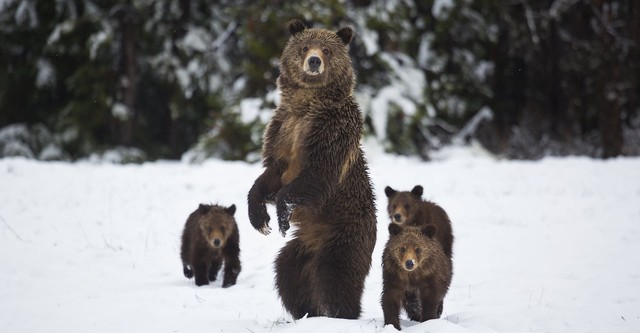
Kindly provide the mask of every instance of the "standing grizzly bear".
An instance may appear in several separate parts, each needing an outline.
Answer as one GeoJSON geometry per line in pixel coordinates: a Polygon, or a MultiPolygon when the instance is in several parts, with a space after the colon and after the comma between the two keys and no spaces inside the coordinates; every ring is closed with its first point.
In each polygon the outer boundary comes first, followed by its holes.
{"type": "Polygon", "coordinates": [[[452,261],[444,252],[441,243],[434,239],[436,228],[432,223],[422,227],[413,226],[401,226],[392,222],[389,226],[390,237],[383,252],[383,289],[381,302],[383,309],[385,325],[391,324],[400,331],[399,316],[402,305],[411,320],[422,322],[431,319],[437,318],[441,315],[443,300],[448,290],[452,276],[452,261]]]}
{"type": "Polygon", "coordinates": [[[235,204],[228,207],[200,204],[197,210],[191,213],[186,222],[182,236],[181,255],[184,275],[188,278],[195,276],[195,282],[197,286],[207,285],[211,281],[215,281],[223,262],[225,267],[224,272],[223,287],[229,287],[236,284],[237,277],[241,270],[241,264],[239,258],[239,234],[236,222],[233,216],[236,209],[235,204]]]}
{"type": "Polygon", "coordinates": [[[348,26],[335,32],[323,29],[306,28],[300,20],[294,20],[288,26],[292,35],[286,45],[281,58],[281,72],[277,82],[281,93],[281,101],[264,134],[263,157],[264,173],[258,177],[248,194],[248,209],[250,221],[257,230],[264,234],[271,232],[265,203],[275,203],[280,233],[284,236],[292,222],[296,227],[293,238],[282,248],[274,262],[276,275],[275,283],[284,307],[297,319],[306,315],[346,318],[358,318],[361,311],[361,299],[365,279],[370,269],[372,254],[376,240],[376,219],[374,198],[367,165],[360,143],[363,127],[363,118],[353,95],[355,80],[347,47],[354,33],[348,26]]]}
{"type": "Polygon", "coordinates": [[[435,225],[437,231],[435,236],[442,244],[445,253],[450,259],[452,256],[453,237],[451,223],[447,214],[441,207],[432,202],[422,200],[423,187],[417,184],[410,192],[406,191],[399,192],[388,186],[385,189],[385,193],[388,199],[388,204],[387,209],[392,222],[401,225],[423,226],[430,223],[435,225]]]}

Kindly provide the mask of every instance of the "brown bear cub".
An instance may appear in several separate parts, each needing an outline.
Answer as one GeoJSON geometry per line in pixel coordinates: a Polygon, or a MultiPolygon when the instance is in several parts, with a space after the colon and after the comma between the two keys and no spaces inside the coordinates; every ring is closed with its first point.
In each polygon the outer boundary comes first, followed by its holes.
{"type": "Polygon", "coordinates": [[[195,282],[197,286],[207,285],[211,281],[215,281],[224,262],[224,270],[223,287],[229,287],[236,284],[237,277],[241,270],[239,242],[239,234],[236,222],[233,216],[236,209],[235,204],[228,207],[200,204],[197,210],[191,213],[186,222],[182,236],[181,255],[184,275],[188,278],[195,276],[195,282]]]}
{"type": "Polygon", "coordinates": [[[453,237],[451,223],[447,214],[441,207],[434,203],[422,199],[423,187],[417,184],[411,191],[397,191],[388,186],[385,189],[385,193],[388,199],[388,204],[387,209],[392,222],[400,225],[423,226],[429,224],[433,224],[437,230],[435,238],[439,240],[443,247],[445,253],[450,259],[452,256],[453,237]]]}
{"type": "Polygon", "coordinates": [[[370,269],[373,249],[376,241],[376,216],[374,198],[366,160],[360,145],[364,124],[361,112],[353,95],[355,80],[348,48],[354,31],[346,26],[336,32],[324,29],[308,28],[298,19],[289,23],[291,36],[282,53],[277,83],[281,93],[281,100],[264,134],[262,154],[264,171],[256,180],[248,195],[248,209],[250,222],[261,233],[268,234],[270,230],[266,203],[275,204],[280,232],[284,235],[292,223],[295,227],[294,236],[281,250],[275,260],[275,284],[284,307],[297,319],[306,315],[348,318],[358,318],[361,311],[361,300],[365,279],[370,269]]]}
{"type": "Polygon", "coordinates": [[[422,322],[431,319],[439,318],[442,312],[443,300],[448,290],[452,277],[452,260],[445,254],[440,242],[435,239],[436,228],[432,223],[424,226],[401,226],[392,222],[389,226],[389,239],[383,252],[383,289],[381,301],[384,315],[384,325],[392,324],[396,329],[400,330],[399,318],[401,307],[404,307],[409,319],[422,322]]]}

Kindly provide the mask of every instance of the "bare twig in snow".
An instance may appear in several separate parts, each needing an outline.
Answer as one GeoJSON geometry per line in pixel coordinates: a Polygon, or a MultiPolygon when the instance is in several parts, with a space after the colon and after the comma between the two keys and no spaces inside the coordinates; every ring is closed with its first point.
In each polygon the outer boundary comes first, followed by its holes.
{"type": "Polygon", "coordinates": [[[1,215],[0,218],[0,219],[10,232],[14,234],[14,235],[19,241],[24,242],[24,240],[20,236],[5,220],[1,215]]]}

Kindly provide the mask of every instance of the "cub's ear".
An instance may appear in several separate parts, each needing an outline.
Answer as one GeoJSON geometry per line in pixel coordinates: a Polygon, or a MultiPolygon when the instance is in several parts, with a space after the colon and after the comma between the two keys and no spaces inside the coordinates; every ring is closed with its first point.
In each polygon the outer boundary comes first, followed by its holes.
{"type": "Polygon", "coordinates": [[[345,45],[348,45],[351,41],[353,37],[353,32],[352,28],[348,27],[345,27],[336,32],[337,36],[342,40],[345,45]]]}
{"type": "Polygon", "coordinates": [[[229,215],[233,216],[234,215],[236,211],[236,207],[235,204],[232,204],[232,205],[227,208],[226,207],[226,211],[229,215]]]}
{"type": "Polygon", "coordinates": [[[384,191],[385,191],[386,196],[389,198],[398,192],[389,186],[386,186],[384,191]]]}
{"type": "Polygon", "coordinates": [[[412,194],[419,198],[421,198],[421,197],[423,193],[423,187],[419,185],[416,185],[411,191],[412,194]]]}
{"type": "Polygon", "coordinates": [[[388,229],[390,237],[391,236],[395,236],[401,233],[402,229],[403,228],[399,225],[395,223],[390,223],[388,229]]]}
{"type": "Polygon", "coordinates": [[[428,237],[429,238],[433,238],[433,237],[435,234],[437,229],[436,228],[433,224],[429,224],[423,227],[422,226],[421,232],[423,235],[428,237]]]}
{"type": "Polygon", "coordinates": [[[289,30],[291,34],[291,35],[295,35],[306,29],[306,27],[303,22],[298,19],[294,19],[289,22],[289,30]]]}
{"type": "Polygon", "coordinates": [[[209,206],[204,204],[199,204],[198,211],[199,213],[204,214],[208,212],[209,210],[209,206]]]}

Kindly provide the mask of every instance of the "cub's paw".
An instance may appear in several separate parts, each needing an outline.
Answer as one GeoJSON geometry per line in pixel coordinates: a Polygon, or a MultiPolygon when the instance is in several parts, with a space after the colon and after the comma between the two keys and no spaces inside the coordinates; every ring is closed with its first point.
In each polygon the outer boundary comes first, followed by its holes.
{"type": "Polygon", "coordinates": [[[232,286],[236,284],[235,278],[233,281],[226,281],[226,280],[224,281],[222,286],[223,288],[227,288],[232,286]]]}
{"type": "Polygon", "coordinates": [[[196,286],[201,286],[208,285],[209,283],[209,281],[206,277],[204,278],[205,279],[196,277],[196,278],[195,282],[196,286]]]}
{"type": "Polygon", "coordinates": [[[193,277],[194,273],[193,272],[188,266],[184,265],[183,266],[183,273],[185,277],[189,278],[189,279],[193,277]]]}

